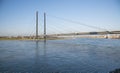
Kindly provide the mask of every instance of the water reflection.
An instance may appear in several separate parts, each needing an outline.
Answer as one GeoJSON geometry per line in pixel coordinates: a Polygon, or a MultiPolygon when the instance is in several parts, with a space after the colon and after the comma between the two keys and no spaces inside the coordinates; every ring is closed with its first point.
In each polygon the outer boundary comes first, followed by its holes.
{"type": "Polygon", "coordinates": [[[47,44],[46,40],[44,40],[43,44],[44,48],[43,46],[44,53],[44,57],[46,57],[46,42],[47,44]]]}
{"type": "Polygon", "coordinates": [[[35,43],[36,46],[35,51],[35,73],[37,70],[37,72],[41,71],[45,72],[45,69],[47,69],[47,61],[46,48],[46,40],[45,42],[37,41],[35,43]],[[41,46],[41,44],[42,44],[42,45],[41,46]]]}
{"type": "Polygon", "coordinates": [[[35,61],[35,65],[37,65],[39,60],[39,46],[38,45],[39,41],[35,41],[36,48],[35,49],[35,58],[36,56],[35,61]]]}

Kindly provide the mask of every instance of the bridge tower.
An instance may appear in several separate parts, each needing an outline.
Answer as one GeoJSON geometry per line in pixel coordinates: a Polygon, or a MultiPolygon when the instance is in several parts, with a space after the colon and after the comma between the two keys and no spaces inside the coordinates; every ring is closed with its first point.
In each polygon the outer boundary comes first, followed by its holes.
{"type": "Polygon", "coordinates": [[[44,39],[46,42],[46,13],[44,13],[44,39]]]}
{"type": "Polygon", "coordinates": [[[36,39],[38,39],[38,11],[36,11],[36,39]]]}

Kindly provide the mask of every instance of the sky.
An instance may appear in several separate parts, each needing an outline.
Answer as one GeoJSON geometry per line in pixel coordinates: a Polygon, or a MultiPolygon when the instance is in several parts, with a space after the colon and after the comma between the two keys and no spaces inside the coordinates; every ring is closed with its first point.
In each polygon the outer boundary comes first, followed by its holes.
{"type": "Polygon", "coordinates": [[[0,0],[0,36],[11,36],[30,35],[34,35],[35,33],[35,21],[36,23],[35,17],[36,19],[35,14],[37,10],[39,13],[39,35],[43,34],[43,25],[44,19],[43,15],[45,11],[46,15],[47,34],[69,33],[82,32],[103,31],[116,31],[120,30],[120,0],[0,0]],[[98,28],[92,28],[87,26],[93,26],[98,28]],[[98,29],[99,28],[101,29],[98,29]]]}

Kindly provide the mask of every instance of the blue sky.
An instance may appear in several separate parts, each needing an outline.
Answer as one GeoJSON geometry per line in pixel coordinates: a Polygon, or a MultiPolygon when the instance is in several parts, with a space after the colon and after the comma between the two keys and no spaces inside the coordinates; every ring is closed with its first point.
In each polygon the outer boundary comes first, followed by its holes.
{"type": "Polygon", "coordinates": [[[52,16],[55,16],[67,19],[78,22],[86,24],[90,26],[93,26],[105,29],[110,31],[115,30],[120,30],[120,0],[0,0],[0,36],[3,35],[15,36],[18,35],[31,35],[35,34],[35,14],[37,10],[39,13],[39,34],[43,34],[43,13],[46,12],[47,16],[47,33],[49,34],[62,33],[77,32],[81,32],[98,31],[103,31],[105,30],[91,28],[89,27],[74,23],[73,23],[59,19],[58,19],[52,16]]]}

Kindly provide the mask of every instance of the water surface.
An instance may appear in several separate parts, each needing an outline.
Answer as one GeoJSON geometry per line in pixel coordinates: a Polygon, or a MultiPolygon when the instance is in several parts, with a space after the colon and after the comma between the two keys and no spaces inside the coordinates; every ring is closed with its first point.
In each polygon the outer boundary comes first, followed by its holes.
{"type": "Polygon", "coordinates": [[[32,73],[71,73],[108,73],[108,72],[118,68],[120,68],[120,40],[116,39],[89,39],[83,38],[81,39],[75,39],[57,40],[47,40],[46,42],[42,41],[30,41],[8,40],[4,40],[0,41],[0,73],[5,73],[3,72],[10,73],[17,73],[21,72],[21,73],[25,72],[32,73]]]}

